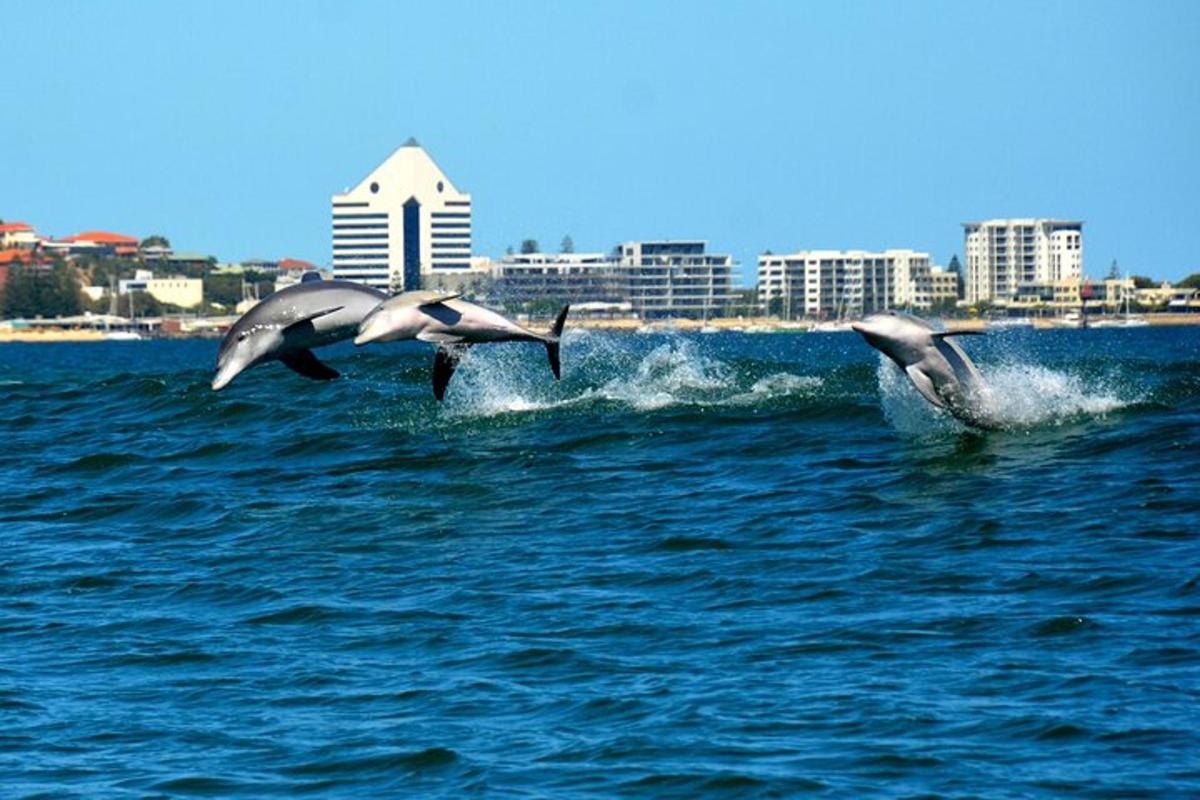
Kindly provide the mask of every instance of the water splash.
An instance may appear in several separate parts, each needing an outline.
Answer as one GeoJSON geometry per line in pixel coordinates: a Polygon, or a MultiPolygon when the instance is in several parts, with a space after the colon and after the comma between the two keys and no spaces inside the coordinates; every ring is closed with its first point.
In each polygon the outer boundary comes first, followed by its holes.
{"type": "Polygon", "coordinates": [[[821,379],[778,372],[757,378],[741,374],[725,362],[705,352],[699,341],[668,333],[667,340],[645,351],[643,339],[582,330],[569,333],[564,340],[563,381],[557,384],[549,378],[543,359],[518,346],[475,348],[462,363],[447,396],[446,413],[452,416],[488,417],[502,414],[538,411],[590,403],[613,403],[638,411],[651,411],[677,405],[748,405],[799,394],[810,394],[822,384],[821,379]]]}
{"type": "MultiPolygon", "coordinates": [[[[1003,429],[1027,428],[1048,425],[1063,425],[1080,418],[1102,416],[1137,402],[1139,398],[1125,398],[1102,377],[1086,381],[1079,376],[1031,363],[1012,361],[981,369],[985,384],[977,398],[982,416],[1003,429]]],[[[906,376],[885,356],[880,355],[877,376],[885,416],[894,428],[905,434],[923,436],[962,431],[966,426],[946,412],[934,407],[918,394],[906,376]]]]}

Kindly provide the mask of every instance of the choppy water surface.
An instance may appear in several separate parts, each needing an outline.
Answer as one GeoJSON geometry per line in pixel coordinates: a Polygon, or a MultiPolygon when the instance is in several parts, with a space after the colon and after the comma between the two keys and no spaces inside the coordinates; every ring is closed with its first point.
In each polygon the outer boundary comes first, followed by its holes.
{"type": "Polygon", "coordinates": [[[439,407],[428,392],[429,348],[419,345],[325,351],[345,380],[311,384],[274,364],[247,372],[219,395],[209,389],[216,342],[0,345],[0,438],[0,796],[461,796],[1196,797],[1200,788],[1200,330],[1009,332],[963,344],[978,360],[1009,430],[976,434],[934,414],[856,335],[638,337],[573,331],[563,349],[564,381],[554,385],[539,346],[477,348],[439,407]]]}

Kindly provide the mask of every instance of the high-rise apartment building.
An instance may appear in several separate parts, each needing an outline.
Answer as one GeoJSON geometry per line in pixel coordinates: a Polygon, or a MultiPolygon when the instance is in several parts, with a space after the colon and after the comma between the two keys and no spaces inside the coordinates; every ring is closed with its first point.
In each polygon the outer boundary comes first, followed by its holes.
{"type": "Polygon", "coordinates": [[[1048,285],[1064,280],[1081,278],[1083,271],[1082,222],[1051,219],[1001,219],[964,223],[966,260],[965,287],[966,299],[972,303],[1014,298],[1021,286],[1048,285]]]}
{"type": "Polygon", "coordinates": [[[332,196],[332,244],[334,277],[363,283],[383,289],[410,290],[421,288],[424,277],[467,272],[471,267],[471,196],[458,190],[426,151],[412,138],[349,191],[332,196]]]}
{"type": "Polygon", "coordinates": [[[783,255],[765,254],[758,258],[758,284],[759,302],[768,313],[778,313],[786,318],[858,316],[889,308],[929,308],[932,302],[931,260],[929,254],[906,249],[890,249],[883,252],[816,250],[783,255]]]}

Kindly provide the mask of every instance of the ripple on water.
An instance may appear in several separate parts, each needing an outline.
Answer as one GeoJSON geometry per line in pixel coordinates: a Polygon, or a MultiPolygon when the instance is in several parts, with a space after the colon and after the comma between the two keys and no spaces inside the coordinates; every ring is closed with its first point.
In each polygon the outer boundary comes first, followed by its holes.
{"type": "Polygon", "coordinates": [[[1192,796],[1200,792],[1195,667],[1200,655],[1200,578],[1193,567],[1200,454],[1200,330],[1019,334],[969,342],[1007,429],[980,434],[936,413],[856,336],[631,336],[572,331],[564,342],[562,382],[553,381],[538,346],[476,347],[440,406],[429,398],[430,348],[422,344],[322,351],[346,378],[309,384],[276,363],[254,369],[217,395],[207,388],[216,342],[186,341],[0,348],[7,460],[0,476],[0,730],[1,795],[358,796],[718,797],[895,796],[1192,796]]]}

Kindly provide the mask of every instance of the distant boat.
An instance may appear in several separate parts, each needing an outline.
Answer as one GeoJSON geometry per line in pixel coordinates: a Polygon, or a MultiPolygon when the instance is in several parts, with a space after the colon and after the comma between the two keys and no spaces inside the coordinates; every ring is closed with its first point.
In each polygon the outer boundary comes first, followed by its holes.
{"type": "Polygon", "coordinates": [[[816,333],[833,333],[848,332],[853,330],[850,322],[846,321],[825,321],[817,323],[811,327],[810,331],[816,333]]]}
{"type": "Polygon", "coordinates": [[[1099,328],[1126,328],[1147,327],[1150,323],[1142,317],[1123,317],[1121,318],[1107,319],[1090,322],[1090,327],[1099,328]]]}
{"type": "Polygon", "coordinates": [[[1075,329],[1082,329],[1088,326],[1086,319],[1080,312],[1072,311],[1059,318],[1052,320],[1053,327],[1075,329]]]}
{"type": "Polygon", "coordinates": [[[114,331],[109,331],[105,333],[103,339],[111,341],[136,341],[144,339],[140,333],[133,331],[125,331],[118,330],[114,331]]]}
{"type": "Polygon", "coordinates": [[[1033,321],[1028,317],[1007,317],[988,321],[988,327],[997,328],[1018,328],[1033,327],[1033,321]]]}
{"type": "Polygon", "coordinates": [[[1124,295],[1123,311],[1120,317],[1100,320],[1091,323],[1092,327],[1103,328],[1126,328],[1145,327],[1149,325],[1148,321],[1142,317],[1133,315],[1131,311],[1130,301],[1131,293],[1125,290],[1124,295]]]}
{"type": "Polygon", "coordinates": [[[709,325],[705,325],[698,330],[702,334],[715,334],[720,332],[720,329],[714,326],[709,325]]]}

